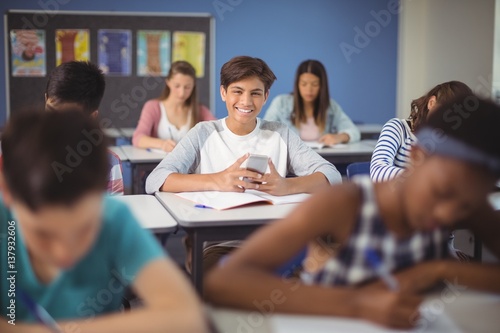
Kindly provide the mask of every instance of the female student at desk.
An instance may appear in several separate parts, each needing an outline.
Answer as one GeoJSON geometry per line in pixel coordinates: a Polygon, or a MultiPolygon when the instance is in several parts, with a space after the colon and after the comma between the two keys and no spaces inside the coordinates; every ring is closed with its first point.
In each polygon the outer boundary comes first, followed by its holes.
{"type": "Polygon", "coordinates": [[[286,124],[300,135],[301,139],[305,141],[318,141],[327,145],[332,145],[340,143],[356,142],[360,140],[360,133],[358,129],[344,112],[338,103],[330,98],[327,75],[326,71],[322,63],[316,60],[306,60],[299,65],[296,72],[293,94],[285,94],[274,97],[263,119],[270,121],[278,121],[286,124]]]}
{"type": "Polygon", "coordinates": [[[426,94],[411,102],[411,111],[408,119],[401,119],[395,118],[391,119],[384,125],[371,158],[370,167],[370,175],[373,181],[377,182],[389,180],[397,176],[402,173],[409,163],[411,146],[416,142],[415,132],[419,127],[438,105],[447,103],[458,95],[462,94],[471,95],[472,91],[467,85],[459,81],[449,81],[438,85],[433,88],[426,94]]]}
{"type": "Polygon", "coordinates": [[[150,100],[146,102],[142,110],[140,119],[132,139],[133,145],[140,148],[154,148],[163,150],[169,152],[173,149],[178,141],[193,127],[200,121],[210,120],[214,120],[215,118],[208,108],[198,102],[197,96],[196,77],[195,70],[192,65],[185,61],[177,61],[172,63],[166,79],[166,85],[159,99],[150,100]]]}
{"type": "Polygon", "coordinates": [[[202,313],[202,307],[193,290],[178,268],[164,253],[151,234],[141,228],[127,207],[112,197],[103,196],[109,170],[106,141],[93,141],[91,137],[100,131],[97,123],[77,108],[69,108],[64,112],[26,112],[12,118],[3,133],[0,181],[0,261],[2,269],[0,273],[0,332],[24,333],[51,332],[131,332],[207,332],[202,313]],[[127,313],[119,313],[124,293],[128,286],[132,287],[144,302],[144,307],[127,313]],[[52,331],[40,323],[31,306],[35,304],[42,306],[57,322],[52,331]]]}
{"type": "Polygon", "coordinates": [[[492,102],[470,95],[458,97],[448,104],[440,105],[416,134],[418,141],[411,151],[409,168],[399,177],[387,182],[373,183],[368,176],[361,176],[354,182],[328,188],[314,196],[297,208],[286,218],[258,230],[222,265],[213,270],[205,280],[205,298],[220,305],[254,309],[271,308],[276,312],[284,312],[352,317],[366,319],[385,325],[397,327],[410,327],[418,321],[418,307],[422,300],[420,293],[444,281],[469,288],[500,293],[500,264],[465,263],[447,259],[448,228],[460,227],[472,230],[493,254],[500,258],[500,214],[494,211],[487,198],[500,174],[500,133],[497,129],[500,119],[500,107],[492,102]],[[273,274],[275,269],[290,259],[309,242],[326,235],[340,245],[338,251],[323,259],[325,265],[315,273],[304,277],[303,283],[287,281],[273,274]],[[393,274],[392,290],[376,278],[393,274]],[[380,263],[373,268],[373,252],[380,263]]]}

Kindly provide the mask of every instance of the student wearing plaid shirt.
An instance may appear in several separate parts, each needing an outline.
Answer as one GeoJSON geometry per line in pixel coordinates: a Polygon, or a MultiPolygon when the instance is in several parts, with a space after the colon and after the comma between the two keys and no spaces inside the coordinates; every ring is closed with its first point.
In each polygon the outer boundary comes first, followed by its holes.
{"type": "Polygon", "coordinates": [[[459,95],[449,103],[438,107],[416,133],[418,143],[411,150],[409,167],[398,177],[390,181],[372,184],[366,179],[330,187],[315,195],[295,209],[289,216],[260,229],[221,266],[210,272],[205,281],[205,295],[207,299],[219,305],[252,309],[272,306],[273,311],[361,318],[392,327],[406,328],[415,324],[415,315],[423,299],[422,292],[446,281],[483,291],[500,292],[500,264],[466,263],[448,259],[446,245],[450,229],[469,228],[495,256],[500,257],[500,214],[494,211],[488,201],[488,197],[500,175],[500,133],[497,128],[500,121],[500,106],[473,95],[459,95]],[[338,250],[331,255],[324,266],[315,272],[307,282],[292,282],[274,275],[274,270],[294,256],[310,242],[325,236],[339,244],[338,250]],[[397,290],[391,290],[379,280],[368,262],[367,251],[375,252],[380,258],[381,265],[393,275],[399,286],[397,290]]]}

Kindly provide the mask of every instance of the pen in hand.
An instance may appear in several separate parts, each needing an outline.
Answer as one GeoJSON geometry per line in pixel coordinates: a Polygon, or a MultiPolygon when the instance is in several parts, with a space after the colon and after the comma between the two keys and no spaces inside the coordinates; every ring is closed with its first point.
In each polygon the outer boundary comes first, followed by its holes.
{"type": "Polygon", "coordinates": [[[44,308],[38,304],[26,293],[22,290],[18,290],[18,294],[21,300],[25,305],[29,311],[36,319],[40,323],[45,326],[53,333],[63,333],[62,329],[59,326],[56,322],[44,308]]]}
{"type": "Polygon", "coordinates": [[[385,283],[390,290],[395,291],[399,291],[399,283],[386,267],[383,265],[382,261],[374,249],[368,248],[365,252],[366,258],[368,262],[373,269],[377,274],[380,279],[385,283]]]}

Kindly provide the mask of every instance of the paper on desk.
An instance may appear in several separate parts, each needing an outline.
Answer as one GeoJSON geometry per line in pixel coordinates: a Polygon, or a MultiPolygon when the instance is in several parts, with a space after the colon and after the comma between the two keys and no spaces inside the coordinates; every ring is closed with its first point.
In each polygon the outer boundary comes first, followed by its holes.
{"type": "MultiPolygon", "coordinates": [[[[421,325],[409,330],[396,330],[387,328],[362,320],[357,320],[339,317],[309,316],[276,315],[271,318],[272,333],[302,333],[306,332],[323,333],[346,333],[350,332],[357,333],[416,333],[436,332],[451,333],[459,333],[464,332],[459,329],[446,314],[442,313],[438,315],[426,318],[425,316],[420,319],[421,325]]],[[[422,306],[425,306],[425,302],[422,306]]]]}
{"type": "Polygon", "coordinates": [[[332,148],[341,148],[348,147],[348,144],[339,143],[334,145],[327,145],[323,143],[316,141],[304,141],[305,144],[309,147],[313,149],[332,148]]]}
{"type": "Polygon", "coordinates": [[[279,205],[277,204],[297,203],[303,201],[309,197],[309,194],[297,194],[282,196],[274,196],[261,192],[252,190],[248,190],[242,193],[213,191],[195,192],[186,192],[176,193],[176,195],[195,203],[219,210],[223,210],[259,202],[279,205]]]}

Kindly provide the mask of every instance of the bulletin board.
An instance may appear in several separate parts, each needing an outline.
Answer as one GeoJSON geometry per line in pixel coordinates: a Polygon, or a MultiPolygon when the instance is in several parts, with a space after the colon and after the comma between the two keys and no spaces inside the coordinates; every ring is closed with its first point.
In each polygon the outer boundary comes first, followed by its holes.
{"type": "Polygon", "coordinates": [[[164,87],[164,80],[172,61],[187,60],[196,68],[198,97],[201,103],[209,107],[214,111],[215,53],[214,45],[215,29],[215,21],[209,13],[132,13],[128,12],[32,11],[11,10],[5,14],[5,29],[7,118],[12,113],[43,107],[45,89],[49,74],[60,63],[72,60],[88,60],[100,66],[105,73],[106,83],[106,90],[99,109],[101,119],[106,119],[106,127],[121,128],[136,127],[142,107],[147,100],[159,97],[164,87]]]}

